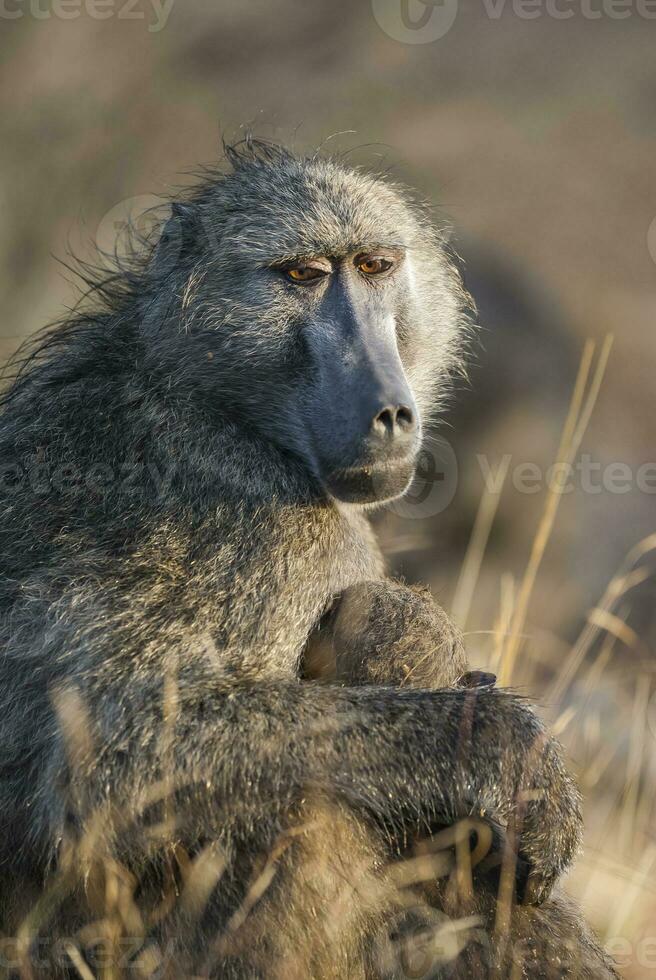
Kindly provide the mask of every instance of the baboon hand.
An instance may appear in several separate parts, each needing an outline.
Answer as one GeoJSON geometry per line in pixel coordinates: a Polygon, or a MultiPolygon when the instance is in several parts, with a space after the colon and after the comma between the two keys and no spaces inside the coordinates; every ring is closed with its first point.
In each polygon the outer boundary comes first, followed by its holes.
{"type": "Polygon", "coordinates": [[[504,692],[476,686],[465,692],[463,747],[471,739],[472,754],[463,764],[464,777],[471,765],[474,785],[478,784],[483,814],[488,811],[491,818],[499,821],[507,828],[504,858],[509,874],[517,883],[517,899],[527,904],[539,904],[547,898],[555,881],[571,862],[580,844],[582,825],[579,793],[565,765],[560,745],[546,730],[529,706],[504,692]],[[467,707],[468,697],[473,702],[467,707]]]}
{"type": "Polygon", "coordinates": [[[338,741],[331,744],[337,758],[330,763],[336,782],[357,808],[362,805],[403,851],[409,837],[440,827],[449,827],[464,818],[482,819],[498,830],[507,843],[504,847],[510,882],[519,878],[518,900],[537,905],[547,898],[556,879],[570,864],[580,844],[582,823],[578,791],[564,764],[562,749],[524,699],[491,686],[459,687],[434,691],[367,687],[325,690],[326,703],[338,704],[338,741]]]}
{"type": "Polygon", "coordinates": [[[435,602],[426,587],[410,587],[392,580],[359,583],[345,590],[309,646],[306,673],[315,679],[331,680],[350,686],[373,685],[434,689],[452,686],[468,668],[461,636],[445,612],[435,602]]]}

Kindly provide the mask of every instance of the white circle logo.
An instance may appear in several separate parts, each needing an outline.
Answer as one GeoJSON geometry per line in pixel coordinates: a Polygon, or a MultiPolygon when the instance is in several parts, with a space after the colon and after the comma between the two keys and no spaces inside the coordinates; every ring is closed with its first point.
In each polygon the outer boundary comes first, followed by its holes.
{"type": "Polygon", "coordinates": [[[163,198],[152,195],[140,195],[123,200],[110,209],[100,221],[96,234],[96,244],[102,257],[111,266],[115,257],[123,258],[152,242],[154,232],[162,226],[162,221],[170,212],[170,205],[163,198]]]}
{"type": "Polygon", "coordinates": [[[422,519],[434,516],[444,511],[453,500],[457,488],[458,478],[458,463],[454,450],[447,440],[441,437],[428,436],[424,441],[418,460],[414,479],[406,494],[386,506],[391,512],[404,519],[422,519]]]}
{"type": "Polygon", "coordinates": [[[654,218],[649,226],[647,238],[648,249],[653,260],[656,264],[656,218],[654,218]]]}
{"type": "Polygon", "coordinates": [[[458,9],[458,0],[372,0],[372,11],[377,23],[389,37],[406,44],[424,44],[434,42],[447,34],[455,21],[458,9]]]}

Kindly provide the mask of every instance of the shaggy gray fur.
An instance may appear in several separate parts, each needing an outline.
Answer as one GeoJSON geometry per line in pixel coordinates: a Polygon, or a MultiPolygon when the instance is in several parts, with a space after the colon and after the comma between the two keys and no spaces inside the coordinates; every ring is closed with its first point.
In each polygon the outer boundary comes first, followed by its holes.
{"type": "MultiPolygon", "coordinates": [[[[250,141],[228,151],[231,171],[207,174],[186,201],[176,204],[157,245],[115,275],[94,284],[91,302],[37,342],[5,397],[0,433],[2,520],[0,550],[0,851],[4,932],[10,935],[29,903],[56,877],[67,846],[92,834],[94,814],[110,813],[102,846],[140,881],[158,881],[152,836],[191,855],[217,842],[228,865],[199,921],[179,927],[174,948],[188,963],[178,976],[199,972],[228,922],[232,945],[217,946],[214,976],[325,977],[403,976],[389,948],[398,899],[386,885],[375,901],[356,896],[339,926],[332,907],[344,869],[374,887],[383,882],[387,865],[416,840],[473,813],[499,827],[521,820],[521,866],[529,871],[526,893],[533,905],[513,909],[514,938],[523,945],[522,976],[550,978],[613,975],[577,916],[561,899],[546,897],[577,851],[581,836],[579,798],[557,745],[525,701],[501,689],[458,689],[455,678],[466,667],[458,637],[427,596],[384,581],[384,566],[363,508],[337,499],[326,490],[326,465],[337,465],[330,441],[351,424],[347,408],[326,389],[325,364],[314,357],[320,335],[341,329],[324,304],[324,287],[298,288],[280,271],[296,260],[328,255],[337,268],[356,252],[389,247],[405,256],[394,276],[365,288],[395,328],[397,349],[423,425],[458,369],[468,304],[439,237],[400,189],[326,159],[297,159],[282,149],[250,141]],[[281,856],[272,885],[239,929],[233,920],[257,861],[298,825],[304,828],[281,856]],[[307,641],[322,621],[338,668],[323,684],[303,674],[307,641]],[[355,626],[324,619],[336,599],[357,587],[355,626]],[[167,824],[154,787],[169,777],[173,824],[167,824]],[[353,631],[375,629],[380,642],[363,644],[359,665],[353,631]]],[[[494,932],[493,887],[483,881],[474,904],[487,942],[438,969],[433,976],[485,976],[509,954],[494,932]]],[[[79,880],[39,926],[45,937],[76,929],[90,916],[83,868],[79,880]]],[[[421,891],[420,907],[461,915],[464,904],[441,889],[421,891]]]]}

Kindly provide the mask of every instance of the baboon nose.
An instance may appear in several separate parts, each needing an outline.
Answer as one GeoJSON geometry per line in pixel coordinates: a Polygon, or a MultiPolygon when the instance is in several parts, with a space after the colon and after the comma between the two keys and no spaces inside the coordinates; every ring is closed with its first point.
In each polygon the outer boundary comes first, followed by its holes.
{"type": "Polygon", "coordinates": [[[387,405],[377,413],[372,422],[371,428],[375,435],[389,439],[394,439],[404,435],[412,434],[416,427],[415,414],[411,408],[405,405],[387,405]]]}

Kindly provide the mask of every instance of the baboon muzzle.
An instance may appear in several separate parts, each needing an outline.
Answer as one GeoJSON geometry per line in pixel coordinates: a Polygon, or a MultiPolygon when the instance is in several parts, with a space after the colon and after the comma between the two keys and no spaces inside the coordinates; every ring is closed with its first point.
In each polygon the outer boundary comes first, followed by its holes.
{"type": "Polygon", "coordinates": [[[384,501],[398,496],[406,490],[413,477],[420,439],[420,425],[415,400],[407,380],[396,342],[394,324],[390,317],[379,319],[355,317],[321,331],[321,336],[315,336],[313,345],[320,379],[310,422],[319,475],[331,494],[342,501],[365,504],[384,501]]]}

